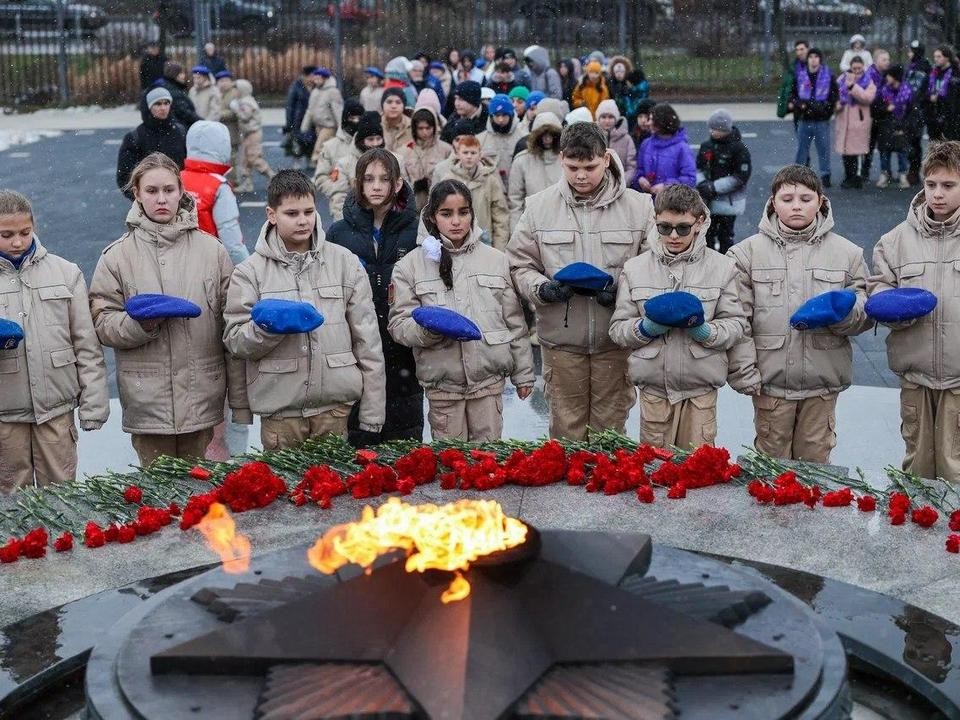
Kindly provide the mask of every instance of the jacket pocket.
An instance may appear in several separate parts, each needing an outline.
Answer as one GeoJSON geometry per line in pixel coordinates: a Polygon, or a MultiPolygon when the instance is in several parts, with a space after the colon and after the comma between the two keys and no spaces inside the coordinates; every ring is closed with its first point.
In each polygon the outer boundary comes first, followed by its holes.
{"type": "Polygon", "coordinates": [[[567,265],[577,260],[576,253],[575,233],[571,231],[541,231],[540,236],[541,246],[541,259],[547,275],[551,276],[567,265]]]}
{"type": "Polygon", "coordinates": [[[279,374],[292,373],[297,371],[299,363],[298,358],[279,358],[277,359],[264,359],[259,362],[258,367],[259,374],[279,374]]]}
{"type": "Polygon", "coordinates": [[[14,357],[0,358],[0,374],[11,374],[19,372],[19,357],[13,356],[14,357]]]}
{"type": "Polygon", "coordinates": [[[754,292],[754,303],[755,313],[766,307],[781,307],[784,303],[783,287],[785,276],[785,269],[756,269],[751,272],[751,280],[754,292]]]}
{"type": "Polygon", "coordinates": [[[346,352],[334,353],[325,356],[326,371],[323,375],[321,391],[322,396],[321,402],[325,404],[336,402],[352,402],[357,400],[361,397],[363,386],[363,380],[356,356],[351,350],[346,352]]]}
{"type": "Polygon", "coordinates": [[[172,388],[168,371],[160,367],[159,363],[120,361],[118,365],[117,380],[125,426],[138,430],[171,429],[173,425],[173,405],[172,388]]]}
{"type": "Polygon", "coordinates": [[[899,284],[902,287],[924,287],[923,279],[926,263],[910,263],[900,267],[898,272],[899,284]]]}
{"type": "Polygon", "coordinates": [[[226,388],[225,361],[221,360],[213,360],[198,363],[194,377],[194,386],[192,390],[196,405],[197,418],[199,422],[206,422],[217,423],[223,420],[223,411],[226,388]]]}
{"type": "MultiPolygon", "coordinates": [[[[608,270],[620,270],[628,259],[637,254],[632,231],[601,231],[600,236],[604,266],[608,270]]],[[[616,278],[616,272],[611,273],[616,278]]]]}
{"type": "Polygon", "coordinates": [[[691,340],[688,347],[692,356],[697,359],[707,358],[716,355],[721,354],[725,360],[727,353],[725,350],[720,350],[706,347],[700,343],[691,340]]]}
{"type": "Polygon", "coordinates": [[[812,286],[814,294],[819,294],[831,290],[840,289],[844,287],[846,280],[846,272],[842,270],[833,270],[822,268],[812,268],[812,275],[813,281],[812,286]]]}
{"type": "Polygon", "coordinates": [[[71,364],[76,364],[77,359],[76,358],[75,351],[71,348],[60,350],[50,352],[52,368],[61,368],[71,364]]]}
{"type": "Polygon", "coordinates": [[[822,333],[816,332],[812,334],[811,344],[813,348],[819,350],[834,350],[842,347],[847,343],[847,339],[843,336],[835,335],[831,333],[822,333]]]}
{"type": "Polygon", "coordinates": [[[651,298],[666,291],[664,289],[648,287],[631,287],[630,292],[631,300],[635,303],[637,308],[641,315],[645,315],[644,306],[645,302],[651,298]]]}
{"type": "Polygon", "coordinates": [[[345,315],[345,308],[343,287],[339,285],[333,285],[315,288],[319,299],[318,308],[324,318],[324,325],[330,325],[337,324],[346,322],[345,315]]]}
{"type": "Polygon", "coordinates": [[[712,320],[716,313],[716,309],[721,293],[720,288],[688,288],[686,290],[700,299],[704,309],[704,316],[706,321],[712,320]]]}
{"type": "Polygon", "coordinates": [[[453,292],[453,289],[448,290],[444,282],[439,279],[430,279],[432,280],[419,281],[415,283],[414,290],[415,294],[421,301],[421,305],[428,306],[442,306],[447,305],[447,299],[449,294],[453,292]]]}
{"type": "Polygon", "coordinates": [[[478,286],[478,305],[480,310],[484,312],[494,312],[501,316],[503,311],[502,302],[502,296],[507,286],[506,279],[498,275],[491,275],[482,274],[473,276],[478,286]]]}
{"type": "Polygon", "coordinates": [[[648,359],[658,356],[665,344],[663,340],[658,339],[652,341],[648,344],[634,350],[632,354],[639,358],[648,359]]]}
{"type": "Polygon", "coordinates": [[[778,350],[785,345],[786,335],[754,335],[754,343],[757,351],[773,351],[778,350]]]}
{"type": "Polygon", "coordinates": [[[72,292],[64,285],[53,285],[38,288],[38,293],[41,300],[42,316],[45,325],[69,325],[69,303],[73,296],[72,292]]]}

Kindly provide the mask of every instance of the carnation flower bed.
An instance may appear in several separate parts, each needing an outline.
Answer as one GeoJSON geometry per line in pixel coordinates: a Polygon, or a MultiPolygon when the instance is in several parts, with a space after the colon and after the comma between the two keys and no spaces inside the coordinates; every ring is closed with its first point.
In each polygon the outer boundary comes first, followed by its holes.
{"type": "Polygon", "coordinates": [[[604,495],[635,493],[638,512],[656,512],[656,502],[681,500],[701,488],[721,485],[753,497],[756,507],[796,505],[798,512],[823,511],[855,505],[861,513],[884,512],[891,526],[910,524],[945,533],[944,547],[948,552],[960,554],[960,494],[949,484],[925,481],[888,467],[889,488],[877,491],[860,475],[856,478],[838,477],[823,466],[785,463],[749,450],[742,466],[733,462],[727,449],[702,446],[693,450],[657,450],[615,433],[601,431],[584,442],[550,441],[533,442],[503,441],[474,444],[445,441],[426,445],[406,441],[356,451],[340,438],[310,440],[296,448],[250,455],[238,463],[193,462],[163,457],[147,468],[82,478],[64,485],[22,489],[15,497],[12,509],[0,513],[0,524],[9,538],[0,548],[0,564],[44,557],[51,546],[55,552],[72,552],[76,544],[88,549],[140,541],[170,525],[185,532],[199,524],[214,503],[221,503],[235,513],[254,511],[282,500],[300,508],[329,509],[339,496],[370,500],[388,494],[407,495],[415,502],[418,487],[436,484],[443,490],[482,492],[510,485],[531,488],[561,484],[604,495]]]}

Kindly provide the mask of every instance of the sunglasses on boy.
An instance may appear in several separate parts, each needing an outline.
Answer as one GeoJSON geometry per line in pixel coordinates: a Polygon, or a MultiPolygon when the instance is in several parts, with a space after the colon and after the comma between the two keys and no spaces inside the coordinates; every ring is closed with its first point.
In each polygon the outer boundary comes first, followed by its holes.
{"type": "Polygon", "coordinates": [[[656,225],[657,230],[660,235],[664,237],[668,237],[675,231],[678,237],[685,237],[689,235],[693,228],[692,224],[685,223],[674,225],[667,223],[658,222],[656,225]]]}

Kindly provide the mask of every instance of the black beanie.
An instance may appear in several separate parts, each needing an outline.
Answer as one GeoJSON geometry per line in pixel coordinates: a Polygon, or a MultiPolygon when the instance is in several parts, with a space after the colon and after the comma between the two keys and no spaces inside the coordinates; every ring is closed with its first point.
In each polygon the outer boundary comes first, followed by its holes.
{"type": "Polygon", "coordinates": [[[394,96],[400,99],[402,104],[406,105],[406,96],[403,89],[398,87],[390,87],[392,88],[385,89],[381,98],[381,107],[383,107],[384,102],[390,97],[394,96]]]}
{"type": "Polygon", "coordinates": [[[898,82],[903,82],[904,71],[903,66],[898,64],[899,65],[893,65],[885,71],[884,75],[892,77],[898,82]]]}
{"type": "Polygon", "coordinates": [[[478,82],[467,80],[457,85],[454,91],[454,95],[460,98],[474,107],[479,107],[481,104],[481,87],[478,82]]]}
{"type": "Polygon", "coordinates": [[[364,140],[369,137],[378,136],[383,136],[383,131],[380,114],[374,111],[364,112],[358,124],[356,133],[354,139],[356,147],[362,151],[366,149],[364,144],[364,140]]]}
{"type": "Polygon", "coordinates": [[[350,97],[345,100],[343,110],[341,116],[341,124],[346,123],[349,117],[353,117],[362,116],[365,111],[363,106],[357,98],[350,97]]]}

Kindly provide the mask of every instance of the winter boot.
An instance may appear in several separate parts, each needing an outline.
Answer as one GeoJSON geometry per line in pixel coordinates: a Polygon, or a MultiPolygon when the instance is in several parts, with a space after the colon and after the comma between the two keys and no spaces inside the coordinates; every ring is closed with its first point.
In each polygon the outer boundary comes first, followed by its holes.
{"type": "Polygon", "coordinates": [[[876,187],[882,189],[888,187],[890,183],[891,178],[889,173],[885,171],[882,171],[876,183],[876,187]]]}
{"type": "Polygon", "coordinates": [[[840,187],[844,189],[862,189],[862,178],[858,175],[854,176],[849,176],[845,178],[842,182],[840,187]]]}
{"type": "Polygon", "coordinates": [[[899,188],[903,189],[907,189],[911,187],[910,181],[906,173],[901,173],[899,177],[899,188]]]}
{"type": "Polygon", "coordinates": [[[822,179],[822,184],[824,188],[832,188],[831,181],[831,175],[827,174],[822,176],[821,181],[822,179]]]}

